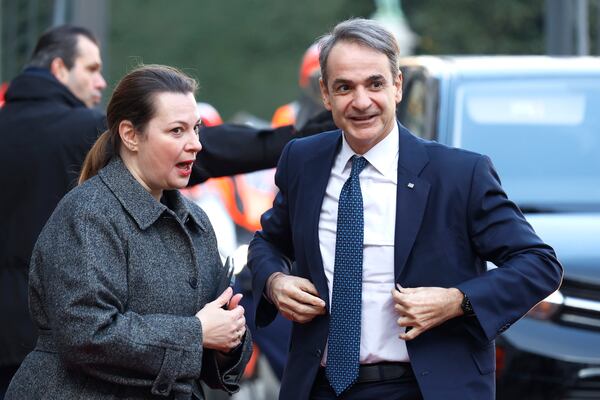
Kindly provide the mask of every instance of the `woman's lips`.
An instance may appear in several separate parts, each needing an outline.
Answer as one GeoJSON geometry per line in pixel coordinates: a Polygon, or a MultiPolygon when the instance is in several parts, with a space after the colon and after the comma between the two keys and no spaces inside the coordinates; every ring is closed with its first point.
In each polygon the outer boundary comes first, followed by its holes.
{"type": "Polygon", "coordinates": [[[178,169],[181,176],[190,176],[192,171],[192,166],[194,162],[194,160],[190,160],[182,162],[175,164],[178,169]]]}

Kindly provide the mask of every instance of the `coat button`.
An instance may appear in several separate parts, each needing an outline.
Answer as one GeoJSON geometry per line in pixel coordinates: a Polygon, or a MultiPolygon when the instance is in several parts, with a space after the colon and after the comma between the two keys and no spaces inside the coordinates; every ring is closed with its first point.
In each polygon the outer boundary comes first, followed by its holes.
{"type": "Polygon", "coordinates": [[[198,279],[195,277],[190,277],[188,281],[190,286],[192,289],[196,289],[198,286],[198,279]]]}
{"type": "Polygon", "coordinates": [[[168,390],[168,385],[166,383],[162,383],[157,386],[158,393],[166,393],[168,390]]]}
{"type": "Polygon", "coordinates": [[[317,349],[315,352],[316,357],[320,358],[322,355],[322,351],[321,349],[317,349]]]}

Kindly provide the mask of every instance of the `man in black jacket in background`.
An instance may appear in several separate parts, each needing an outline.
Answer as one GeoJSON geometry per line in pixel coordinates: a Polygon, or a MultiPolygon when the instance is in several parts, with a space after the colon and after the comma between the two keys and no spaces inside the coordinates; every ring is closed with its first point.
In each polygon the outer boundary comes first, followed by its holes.
{"type": "MultiPolygon", "coordinates": [[[[0,187],[4,193],[0,197],[0,328],[0,399],[2,399],[12,376],[27,353],[33,348],[37,335],[28,314],[28,268],[30,256],[38,235],[57,204],[68,191],[75,186],[84,157],[106,125],[104,114],[92,108],[101,101],[101,91],[107,87],[101,73],[102,64],[98,42],[92,33],[83,27],[61,26],[48,31],[40,37],[30,62],[23,72],[12,81],[6,95],[6,104],[0,111],[0,187]]],[[[198,155],[190,184],[200,183],[212,177],[243,173],[275,166],[284,145],[299,134],[291,125],[276,129],[259,130],[244,126],[226,124],[210,128],[204,128],[201,134],[203,149],[198,155]]],[[[309,126],[302,134],[315,133],[326,129],[331,125],[330,117],[309,126]]]]}
{"type": "Polygon", "coordinates": [[[86,154],[105,127],[105,117],[101,112],[91,108],[100,102],[101,91],[106,87],[101,71],[101,61],[97,40],[88,30],[74,27],[60,27],[42,36],[26,69],[12,81],[6,94],[6,102],[0,113],[0,186],[3,193],[0,197],[0,310],[0,398],[2,398],[12,376],[27,353],[33,348],[37,334],[28,314],[28,269],[31,252],[39,233],[59,201],[76,183],[80,167],[86,154]]]}

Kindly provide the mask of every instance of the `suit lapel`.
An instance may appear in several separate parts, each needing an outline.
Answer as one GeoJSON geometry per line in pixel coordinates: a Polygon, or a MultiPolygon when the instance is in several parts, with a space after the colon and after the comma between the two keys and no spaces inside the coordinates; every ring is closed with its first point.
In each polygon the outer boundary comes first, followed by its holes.
{"type": "Polygon", "coordinates": [[[404,268],[420,228],[426,207],[430,188],[430,184],[418,176],[430,160],[421,141],[413,136],[406,128],[399,124],[399,133],[400,137],[399,144],[397,194],[395,236],[395,258],[394,262],[396,282],[404,268]]]}
{"type": "Polygon", "coordinates": [[[304,168],[301,189],[303,193],[303,200],[306,211],[305,225],[307,228],[304,233],[304,246],[312,282],[329,307],[329,291],[322,261],[322,256],[320,250],[318,229],[321,209],[324,196],[338,148],[341,143],[341,131],[337,130],[329,134],[323,134],[323,140],[320,147],[311,157],[307,158],[304,168]]]}
{"type": "MultiPolygon", "coordinates": [[[[399,125],[399,149],[395,239],[395,275],[398,280],[407,260],[419,230],[424,214],[430,189],[430,184],[418,176],[429,161],[424,145],[401,125],[399,125]]],[[[305,160],[301,189],[303,193],[302,197],[306,212],[304,239],[304,247],[312,282],[329,307],[328,288],[323,266],[319,243],[318,226],[323,199],[338,148],[341,143],[341,130],[323,136],[323,140],[318,150],[305,160]]]]}

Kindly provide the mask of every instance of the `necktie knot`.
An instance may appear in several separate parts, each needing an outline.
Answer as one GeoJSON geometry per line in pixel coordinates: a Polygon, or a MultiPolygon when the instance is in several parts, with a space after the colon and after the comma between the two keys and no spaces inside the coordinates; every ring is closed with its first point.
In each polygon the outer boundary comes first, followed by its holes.
{"type": "Polygon", "coordinates": [[[358,177],[358,176],[366,166],[367,165],[367,161],[364,157],[355,155],[352,158],[352,162],[351,177],[354,178],[358,177]]]}

